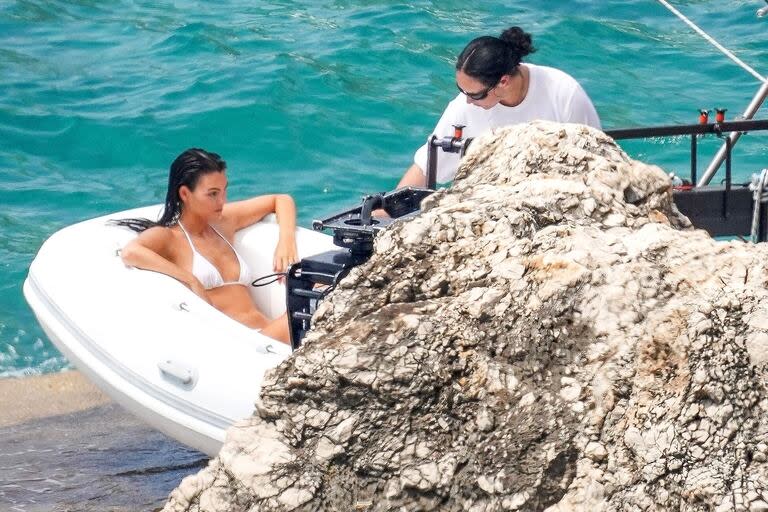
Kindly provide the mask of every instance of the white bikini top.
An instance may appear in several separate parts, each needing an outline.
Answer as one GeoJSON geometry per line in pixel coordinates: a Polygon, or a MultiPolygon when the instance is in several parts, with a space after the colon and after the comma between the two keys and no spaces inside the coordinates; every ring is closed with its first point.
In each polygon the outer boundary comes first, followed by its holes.
{"type": "Polygon", "coordinates": [[[178,222],[188,241],[193,254],[192,261],[192,273],[201,283],[206,290],[228,285],[241,285],[248,286],[252,283],[253,279],[250,269],[240,255],[224,236],[212,226],[211,227],[230,247],[235,254],[238,260],[240,271],[239,277],[237,281],[224,282],[223,278],[219,270],[207,259],[197,251],[188,233],[180,222],[178,222]]]}

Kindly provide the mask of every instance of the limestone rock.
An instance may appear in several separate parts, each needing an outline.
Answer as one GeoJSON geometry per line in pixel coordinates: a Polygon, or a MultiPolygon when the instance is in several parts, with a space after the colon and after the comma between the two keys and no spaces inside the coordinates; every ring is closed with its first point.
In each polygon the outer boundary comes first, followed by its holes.
{"type": "Polygon", "coordinates": [[[186,478],[170,496],[165,511],[364,511],[637,510],[768,510],[768,395],[765,388],[768,353],[768,247],[717,241],[696,229],[674,207],[668,178],[661,169],[632,160],[603,133],[583,126],[535,123],[497,130],[473,142],[452,187],[425,199],[420,216],[393,226],[377,239],[375,256],[352,272],[321,307],[303,347],[267,377],[254,416],[234,426],[220,455],[201,473],[186,478]]]}

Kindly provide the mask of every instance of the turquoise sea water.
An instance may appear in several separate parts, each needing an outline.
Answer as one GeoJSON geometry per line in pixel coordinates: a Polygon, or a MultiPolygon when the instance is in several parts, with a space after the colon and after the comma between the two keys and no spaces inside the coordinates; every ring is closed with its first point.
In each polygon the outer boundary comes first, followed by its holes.
{"type": "MultiPolygon", "coordinates": [[[[68,364],[43,335],[20,292],[29,264],[43,241],[55,231],[78,220],[163,200],[168,163],[186,147],[197,146],[218,152],[229,162],[230,198],[280,191],[293,194],[300,208],[300,224],[357,202],[362,194],[391,189],[455,92],[452,61],[469,40],[517,24],[532,32],[539,51],[528,60],[561,68],[578,78],[593,99],[605,128],[696,122],[697,108],[727,107],[731,116],[742,112],[760,84],[697,36],[657,2],[649,0],[513,2],[414,1],[403,3],[370,0],[302,1],[85,0],[80,1],[0,0],[0,376],[58,371],[68,364]]],[[[768,20],[754,16],[762,1],[687,0],[672,3],[760,72],[768,73],[768,20]]],[[[663,139],[625,145],[632,155],[685,173],[688,139],[663,139]]],[[[765,137],[751,136],[739,145],[735,174],[742,180],[766,165],[765,137]]],[[[716,146],[709,140],[701,160],[716,146]]]]}

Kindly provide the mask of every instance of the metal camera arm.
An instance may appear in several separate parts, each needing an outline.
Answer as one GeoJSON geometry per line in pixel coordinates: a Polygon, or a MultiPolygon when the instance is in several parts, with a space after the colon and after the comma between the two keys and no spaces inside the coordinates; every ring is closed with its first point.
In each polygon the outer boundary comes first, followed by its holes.
{"type": "Polygon", "coordinates": [[[292,348],[296,350],[301,344],[302,339],[311,326],[312,315],[321,301],[352,268],[367,261],[373,252],[374,239],[377,233],[396,221],[417,214],[420,210],[421,201],[435,191],[438,149],[463,156],[472,139],[462,139],[464,125],[454,125],[454,136],[440,139],[433,135],[429,138],[427,165],[427,188],[407,187],[393,191],[365,196],[359,206],[338,213],[328,218],[313,221],[313,229],[320,231],[330,229],[333,233],[334,244],[341,248],[308,257],[289,267],[286,280],[286,302],[292,348]],[[385,210],[387,217],[377,217],[372,214],[377,209],[385,210]]]}
{"type": "Polygon", "coordinates": [[[445,152],[454,153],[459,153],[460,159],[464,155],[466,151],[473,139],[463,139],[463,130],[466,125],[454,125],[454,136],[439,138],[435,135],[431,135],[428,139],[427,144],[428,149],[427,164],[427,189],[436,190],[437,168],[437,153],[438,147],[445,152]]]}
{"type": "Polygon", "coordinates": [[[301,344],[302,339],[311,326],[311,318],[318,305],[325,297],[351,269],[367,261],[373,252],[374,239],[377,233],[399,219],[414,215],[419,211],[421,200],[434,192],[428,189],[408,187],[390,192],[365,196],[359,206],[313,222],[313,229],[320,231],[329,230],[333,231],[333,240],[338,249],[310,256],[289,267],[286,280],[286,305],[292,349],[296,350],[301,344]],[[377,209],[382,209],[390,216],[386,217],[373,217],[372,212],[377,209]]]}

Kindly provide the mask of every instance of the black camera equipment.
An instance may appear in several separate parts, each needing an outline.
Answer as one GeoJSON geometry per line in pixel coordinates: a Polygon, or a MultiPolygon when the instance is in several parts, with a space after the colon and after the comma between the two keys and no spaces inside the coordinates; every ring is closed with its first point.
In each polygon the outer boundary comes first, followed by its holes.
{"type": "MultiPolygon", "coordinates": [[[[462,139],[462,126],[456,124],[453,137],[438,138],[433,135],[428,138],[427,188],[410,187],[364,197],[360,206],[336,214],[326,219],[312,222],[315,230],[331,229],[335,243],[340,249],[311,256],[289,267],[286,280],[286,295],[291,341],[294,350],[300,346],[302,338],[311,326],[311,318],[319,303],[352,268],[365,262],[371,255],[376,234],[398,220],[415,215],[420,209],[421,201],[434,191],[436,183],[438,149],[463,155],[473,139],[462,139]],[[383,210],[388,216],[374,215],[375,210],[383,210]]],[[[768,207],[760,207],[768,201],[768,170],[764,170],[759,178],[753,178],[752,183],[732,184],[730,139],[726,137],[725,178],[720,185],[695,186],[697,178],[697,139],[708,134],[720,137],[729,132],[743,133],[768,130],[768,120],[740,121],[708,123],[708,118],[700,120],[700,124],[611,130],[605,132],[616,140],[691,135],[690,170],[690,181],[681,180],[673,190],[675,202],[681,212],[688,216],[695,226],[706,230],[713,236],[751,236],[752,242],[766,241],[768,234],[768,207]]]]}
{"type": "Polygon", "coordinates": [[[374,239],[377,233],[399,219],[414,215],[419,210],[421,200],[433,192],[429,189],[408,187],[384,194],[369,195],[364,198],[360,206],[338,213],[326,219],[313,221],[313,229],[321,231],[329,228],[333,233],[333,241],[340,249],[329,251],[308,257],[289,267],[286,279],[287,308],[292,346],[294,350],[300,346],[301,340],[310,326],[311,318],[318,304],[352,268],[367,261],[373,251],[374,239]],[[386,212],[388,216],[374,216],[373,212],[380,209],[386,212]]]}
{"type": "Polygon", "coordinates": [[[286,279],[286,300],[292,349],[297,349],[311,324],[311,318],[319,303],[352,268],[367,261],[373,252],[374,239],[377,233],[397,221],[415,215],[420,209],[421,201],[435,191],[438,148],[446,152],[464,154],[472,139],[462,140],[462,126],[455,126],[454,136],[440,139],[433,135],[428,139],[427,188],[408,187],[389,192],[365,196],[360,206],[343,211],[325,219],[313,221],[313,229],[320,231],[328,229],[333,232],[333,242],[341,248],[308,257],[289,267],[286,279]],[[387,215],[373,215],[377,210],[382,211],[387,215]]]}

